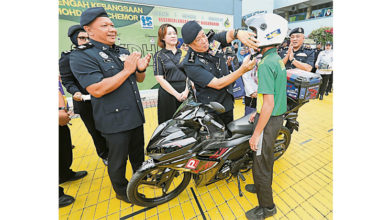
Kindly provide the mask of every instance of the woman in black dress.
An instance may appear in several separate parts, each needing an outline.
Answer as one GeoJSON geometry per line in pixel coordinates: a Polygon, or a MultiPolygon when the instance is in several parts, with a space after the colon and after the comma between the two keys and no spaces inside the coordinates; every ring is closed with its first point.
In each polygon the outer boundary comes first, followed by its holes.
{"type": "Polygon", "coordinates": [[[160,124],[172,118],[174,113],[183,101],[187,98],[189,90],[186,85],[186,81],[187,77],[183,71],[182,60],[183,58],[181,49],[177,49],[178,42],[177,33],[177,29],[173,26],[169,24],[164,24],[160,26],[158,33],[158,46],[163,48],[154,55],[154,74],[157,81],[160,85],[158,93],[158,123],[160,124]]]}

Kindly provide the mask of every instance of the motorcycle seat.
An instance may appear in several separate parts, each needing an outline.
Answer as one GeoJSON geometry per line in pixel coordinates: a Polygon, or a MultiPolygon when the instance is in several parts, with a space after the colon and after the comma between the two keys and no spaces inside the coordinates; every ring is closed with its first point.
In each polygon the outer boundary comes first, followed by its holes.
{"type": "Polygon", "coordinates": [[[235,133],[247,135],[249,135],[253,133],[254,125],[253,123],[249,123],[249,119],[251,114],[248,114],[248,115],[231,122],[227,125],[228,130],[234,134],[235,133]]]}

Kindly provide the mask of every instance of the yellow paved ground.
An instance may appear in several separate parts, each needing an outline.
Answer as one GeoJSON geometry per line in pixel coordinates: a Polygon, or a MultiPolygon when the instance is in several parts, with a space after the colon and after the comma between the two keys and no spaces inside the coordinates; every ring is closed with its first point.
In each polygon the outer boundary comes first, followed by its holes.
{"type": "MultiPolygon", "coordinates": [[[[314,99],[300,109],[298,120],[300,124],[300,131],[293,133],[291,143],[285,155],[275,162],[273,187],[275,203],[277,207],[277,214],[269,219],[333,219],[333,168],[332,161],[333,131],[332,114],[333,108],[332,93],[321,101],[314,99]]],[[[75,202],[71,205],[59,209],[59,219],[119,219],[145,208],[137,206],[133,206],[116,199],[108,176],[107,169],[97,155],[91,138],[81,120],[77,118],[72,120],[71,130],[73,143],[76,147],[73,151],[74,160],[71,168],[75,171],[87,170],[88,174],[85,178],[72,182],[62,184],[67,194],[75,197],[75,202]]],[[[246,192],[242,183],[242,189],[244,193],[243,197],[238,197],[237,183],[234,179],[227,184],[226,181],[220,181],[205,187],[196,188],[192,181],[185,191],[176,198],[167,203],[134,216],[130,219],[203,219],[190,188],[193,188],[207,219],[245,219],[245,212],[258,204],[255,194],[246,192]]],[[[145,109],[145,142],[146,144],[157,125],[157,111],[155,107],[145,109]]],[[[241,101],[237,100],[235,106],[235,119],[244,115],[244,107],[241,101]]],[[[252,172],[245,173],[246,183],[253,183],[252,172]]],[[[127,178],[132,175],[129,163],[127,178]]]]}

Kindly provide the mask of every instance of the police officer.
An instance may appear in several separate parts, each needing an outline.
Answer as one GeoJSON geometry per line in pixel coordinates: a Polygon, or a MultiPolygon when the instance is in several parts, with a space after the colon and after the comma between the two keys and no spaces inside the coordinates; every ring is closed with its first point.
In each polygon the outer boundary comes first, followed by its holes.
{"type": "MultiPolygon", "coordinates": [[[[108,149],[106,145],[106,141],[99,131],[96,129],[93,117],[92,110],[92,105],[90,100],[84,100],[81,95],[89,95],[89,93],[82,87],[74,76],[70,68],[69,60],[71,51],[62,52],[61,57],[59,61],[59,69],[62,83],[70,94],[72,94],[73,98],[74,113],[80,114],[80,116],[92,138],[98,155],[102,159],[104,164],[107,165],[108,149]]],[[[74,45],[77,46],[87,43],[89,41],[88,35],[83,28],[79,25],[74,25],[69,28],[68,32],[68,36],[74,45]]]]}
{"type": "MultiPolygon", "coordinates": [[[[322,46],[321,42],[317,42],[316,47],[316,49],[314,51],[315,55],[314,56],[315,60],[314,58],[314,65],[316,62],[319,54],[322,50],[322,46]]],[[[314,66],[312,70],[313,73],[315,73],[317,69],[315,66],[314,66]]]]}
{"type": "Polygon", "coordinates": [[[221,32],[216,34],[212,30],[206,35],[199,24],[195,21],[190,21],[182,26],[182,36],[184,43],[188,44],[189,48],[188,52],[183,62],[184,69],[189,79],[193,81],[195,85],[197,98],[199,102],[207,104],[213,101],[222,104],[225,108],[225,113],[218,115],[226,125],[233,120],[233,106],[234,102],[233,93],[233,82],[242,75],[253,68],[256,62],[255,59],[250,60],[248,55],[239,69],[229,74],[227,63],[221,48],[228,46],[234,39],[238,39],[244,44],[257,49],[256,43],[259,42],[254,38],[254,34],[239,29],[221,32]]]}
{"type": "Polygon", "coordinates": [[[150,61],[151,55],[149,54],[142,59],[139,52],[130,53],[127,49],[115,45],[115,40],[117,33],[112,21],[108,17],[106,11],[101,7],[89,8],[83,12],[80,18],[80,25],[85,29],[89,36],[91,42],[80,46],[70,54],[70,63],[72,71],[83,88],[85,88],[91,95],[92,108],[96,127],[106,139],[109,150],[108,159],[108,172],[111,182],[116,193],[116,198],[129,203],[126,193],[126,188],[129,181],[125,178],[127,158],[129,158],[132,168],[134,174],[144,161],[144,140],[143,123],[145,122],[143,108],[137,84],[137,82],[143,82],[146,69],[150,61]]]}
{"type": "Polygon", "coordinates": [[[278,55],[281,57],[286,68],[287,69],[298,68],[310,72],[314,66],[314,51],[304,48],[303,44],[304,40],[304,28],[299,27],[292,30],[289,35],[290,37],[290,44],[288,48],[281,51],[278,55]]]}

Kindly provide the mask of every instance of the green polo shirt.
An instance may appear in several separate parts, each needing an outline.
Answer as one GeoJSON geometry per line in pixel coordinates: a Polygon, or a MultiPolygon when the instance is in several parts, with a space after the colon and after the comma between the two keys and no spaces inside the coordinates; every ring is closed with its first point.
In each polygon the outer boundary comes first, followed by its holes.
{"type": "MultiPolygon", "coordinates": [[[[287,99],[286,88],[287,80],[286,69],[284,64],[277,52],[276,48],[272,48],[265,52],[261,61],[258,68],[258,94],[274,94],[274,108],[271,115],[276,116],[283,114],[287,111],[287,99]]],[[[262,98],[258,96],[257,103],[257,112],[260,113],[262,105],[262,98]]]]}

